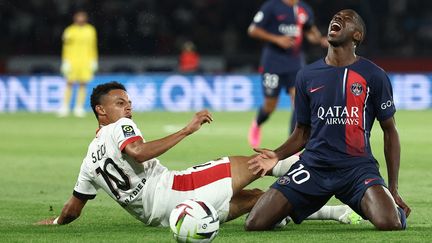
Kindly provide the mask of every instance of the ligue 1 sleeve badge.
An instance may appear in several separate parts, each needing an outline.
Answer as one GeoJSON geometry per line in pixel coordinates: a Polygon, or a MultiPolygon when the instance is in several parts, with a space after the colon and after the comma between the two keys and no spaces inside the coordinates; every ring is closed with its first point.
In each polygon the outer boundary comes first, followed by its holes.
{"type": "Polygon", "coordinates": [[[282,185],[286,185],[290,183],[290,179],[289,176],[283,176],[281,177],[277,180],[278,185],[279,184],[282,185]]]}
{"type": "Polygon", "coordinates": [[[125,137],[128,137],[135,136],[135,132],[132,126],[128,125],[122,125],[121,128],[122,126],[122,130],[125,137]]]}
{"type": "Polygon", "coordinates": [[[358,95],[362,94],[363,90],[363,88],[361,84],[356,82],[357,83],[353,83],[351,86],[351,92],[356,96],[360,96],[358,95]]]}

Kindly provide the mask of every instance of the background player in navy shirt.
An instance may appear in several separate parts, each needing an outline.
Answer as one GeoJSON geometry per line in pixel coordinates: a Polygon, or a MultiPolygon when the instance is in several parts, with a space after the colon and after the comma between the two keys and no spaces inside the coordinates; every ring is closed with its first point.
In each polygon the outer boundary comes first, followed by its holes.
{"type": "Polygon", "coordinates": [[[410,209],[398,194],[398,177],[400,162],[400,143],[393,116],[396,111],[393,102],[391,83],[383,70],[368,60],[355,55],[356,48],[365,36],[365,26],[360,16],[354,10],[342,10],[333,17],[329,25],[328,38],[330,45],[326,58],[307,66],[298,73],[296,81],[296,101],[297,123],[296,128],[291,137],[282,145],[274,151],[261,149],[255,149],[261,155],[249,161],[250,168],[255,173],[264,173],[278,161],[305,148],[300,160],[293,165],[289,171],[276,182],[272,186],[258,201],[247,219],[246,226],[247,230],[269,230],[280,220],[288,215],[297,223],[299,223],[326,203],[333,195],[348,205],[365,219],[369,220],[379,230],[398,230],[406,228],[406,218],[410,213],[410,209]],[[369,142],[370,133],[375,117],[379,122],[384,134],[384,150],[388,175],[388,189],[379,172],[378,164],[372,154],[369,142]]]}
{"type": "MultiPolygon", "coordinates": [[[[261,60],[262,76],[262,85],[265,98],[264,103],[260,108],[256,117],[253,121],[249,131],[249,144],[253,147],[258,147],[261,139],[260,127],[269,117],[276,107],[281,89],[285,89],[291,97],[292,105],[294,100],[293,98],[295,93],[294,84],[297,71],[303,66],[304,62],[301,49],[304,35],[312,44],[320,44],[327,48],[328,43],[325,37],[322,37],[320,32],[314,23],[313,13],[310,7],[302,1],[294,0],[269,0],[264,3],[259,11],[255,16],[248,30],[250,36],[257,39],[264,40],[266,43],[263,49],[261,60]]],[[[291,124],[291,133],[295,124],[295,119],[293,114],[291,124]]]]}

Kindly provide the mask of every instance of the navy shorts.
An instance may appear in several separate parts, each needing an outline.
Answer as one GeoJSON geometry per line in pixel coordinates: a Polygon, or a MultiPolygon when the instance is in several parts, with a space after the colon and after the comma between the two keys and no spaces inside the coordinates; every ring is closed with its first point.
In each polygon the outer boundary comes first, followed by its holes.
{"type": "Polygon", "coordinates": [[[286,174],[278,179],[271,187],[283,193],[293,207],[293,213],[292,218],[295,223],[300,223],[307,217],[320,209],[333,196],[349,206],[357,213],[365,219],[367,219],[361,209],[361,201],[367,188],[374,185],[382,185],[386,187],[385,183],[376,164],[368,163],[363,164],[350,168],[336,169],[309,167],[304,164],[301,159],[294,164],[286,174]]]}
{"type": "Polygon", "coordinates": [[[278,74],[270,73],[266,72],[262,74],[262,87],[264,94],[265,97],[278,97],[282,88],[286,90],[284,91],[288,93],[289,89],[295,87],[295,82],[297,71],[293,71],[295,72],[291,72],[282,74],[278,74]]]}

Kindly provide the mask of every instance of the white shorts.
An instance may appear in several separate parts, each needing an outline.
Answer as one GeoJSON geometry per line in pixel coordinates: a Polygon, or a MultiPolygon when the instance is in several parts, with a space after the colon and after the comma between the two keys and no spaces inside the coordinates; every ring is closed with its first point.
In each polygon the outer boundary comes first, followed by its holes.
{"type": "Polygon", "coordinates": [[[169,217],[172,210],[179,204],[185,200],[190,199],[204,200],[209,203],[215,208],[219,215],[220,222],[226,221],[229,210],[229,203],[233,194],[230,162],[228,156],[220,159],[192,167],[182,171],[167,171],[160,176],[155,192],[153,210],[151,219],[149,223],[152,225],[169,226],[169,217]]]}

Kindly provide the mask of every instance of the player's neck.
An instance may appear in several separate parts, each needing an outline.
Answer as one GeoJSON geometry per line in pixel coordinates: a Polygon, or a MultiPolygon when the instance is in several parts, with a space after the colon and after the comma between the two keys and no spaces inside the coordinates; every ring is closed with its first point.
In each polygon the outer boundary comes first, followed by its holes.
{"type": "Polygon", "coordinates": [[[334,47],[330,46],[328,49],[328,51],[327,55],[325,59],[326,64],[333,66],[339,67],[346,66],[350,65],[357,61],[359,58],[355,53],[355,49],[351,48],[338,47],[334,47]]]}
{"type": "Polygon", "coordinates": [[[298,2],[295,0],[282,0],[282,2],[289,6],[293,6],[298,2]]]}
{"type": "Polygon", "coordinates": [[[104,126],[108,125],[109,123],[109,121],[103,117],[99,117],[98,122],[98,127],[101,128],[104,126]]]}

